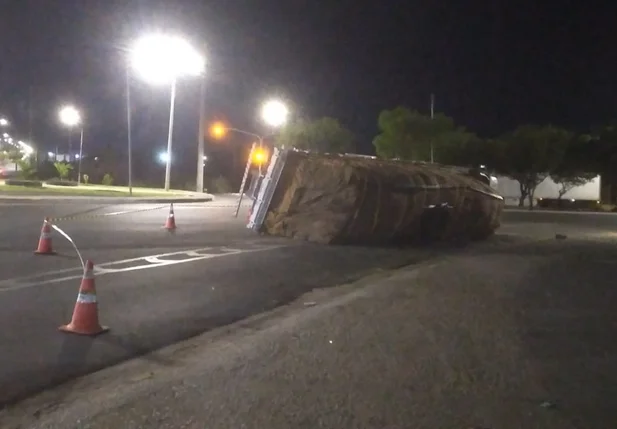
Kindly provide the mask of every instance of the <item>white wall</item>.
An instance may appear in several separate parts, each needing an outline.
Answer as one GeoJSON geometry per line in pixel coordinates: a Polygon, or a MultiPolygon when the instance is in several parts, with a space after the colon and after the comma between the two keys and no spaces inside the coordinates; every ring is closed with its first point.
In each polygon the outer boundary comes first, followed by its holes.
{"type": "MultiPolygon", "coordinates": [[[[564,194],[563,198],[587,200],[600,200],[600,176],[598,176],[591,181],[581,186],[575,187],[564,194]]],[[[518,181],[512,179],[504,176],[497,176],[498,183],[497,186],[497,192],[504,197],[506,205],[518,205],[518,201],[520,196],[520,190],[518,181]]],[[[557,198],[560,185],[552,181],[548,176],[536,189],[534,196],[536,199],[541,198],[557,198]]]]}

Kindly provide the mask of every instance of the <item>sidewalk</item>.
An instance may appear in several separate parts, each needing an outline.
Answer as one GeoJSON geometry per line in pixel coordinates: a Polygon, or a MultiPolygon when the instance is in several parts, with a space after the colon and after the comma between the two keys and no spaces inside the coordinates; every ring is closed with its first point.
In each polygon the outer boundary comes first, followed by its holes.
{"type": "MultiPolygon", "coordinates": [[[[126,429],[141,428],[247,428],[254,429],[313,428],[541,429],[609,428],[615,413],[610,406],[614,398],[605,388],[615,381],[614,367],[599,358],[579,354],[562,341],[582,342],[567,326],[555,325],[563,331],[548,331],[560,311],[576,311],[561,301],[562,308],[546,306],[541,297],[557,288],[563,296],[580,291],[574,269],[585,242],[549,242],[462,252],[407,269],[376,275],[352,285],[315,291],[288,307],[215,331],[148,356],[93,375],[48,392],[0,414],[0,425],[3,429],[50,428],[126,429]],[[545,328],[530,344],[527,330],[545,328]],[[572,378],[587,381],[575,388],[569,384],[572,378]],[[565,353],[550,354],[551,350],[569,350],[565,353]],[[558,266],[564,275],[551,271],[558,266]]],[[[568,320],[591,335],[590,328],[580,314],[571,314],[568,320]]],[[[596,328],[613,344],[614,334],[604,323],[596,328]]]]}

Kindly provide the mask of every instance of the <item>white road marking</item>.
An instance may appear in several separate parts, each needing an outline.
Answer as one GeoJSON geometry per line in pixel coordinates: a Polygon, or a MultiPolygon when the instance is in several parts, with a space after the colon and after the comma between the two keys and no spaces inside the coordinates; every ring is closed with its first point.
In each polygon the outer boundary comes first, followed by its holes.
{"type": "Polygon", "coordinates": [[[102,216],[113,216],[125,214],[132,213],[136,212],[138,210],[125,210],[127,211],[122,211],[107,213],[102,214],[102,216]]]}
{"type": "MultiPolygon", "coordinates": [[[[242,249],[223,247],[209,247],[134,258],[109,262],[95,266],[94,272],[98,276],[167,266],[210,259],[225,256],[244,254],[277,249],[288,246],[284,245],[267,245],[249,249],[242,249]],[[128,264],[126,263],[141,263],[137,265],[120,268],[113,268],[114,265],[128,264]],[[181,255],[188,256],[183,259],[163,259],[181,255]],[[210,250],[216,250],[216,253],[205,253],[210,250]]],[[[83,274],[80,268],[72,268],[68,269],[58,270],[25,277],[9,279],[0,281],[0,293],[25,289],[33,287],[62,282],[82,278],[83,274]],[[72,272],[76,273],[71,275],[64,275],[72,272]],[[53,278],[41,279],[43,277],[51,277],[53,278]],[[53,277],[59,275],[61,277],[53,277]]]]}

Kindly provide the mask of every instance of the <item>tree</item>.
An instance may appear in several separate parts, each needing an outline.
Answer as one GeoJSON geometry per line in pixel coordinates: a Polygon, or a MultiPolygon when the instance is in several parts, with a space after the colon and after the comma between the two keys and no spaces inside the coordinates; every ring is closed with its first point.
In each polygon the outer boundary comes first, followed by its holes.
{"type": "Polygon", "coordinates": [[[112,186],[114,181],[113,177],[111,174],[107,173],[103,176],[102,182],[101,180],[102,185],[108,186],[112,186]]]}
{"type": "Polygon", "coordinates": [[[495,167],[497,171],[519,182],[521,196],[519,202],[519,206],[523,206],[526,197],[529,202],[529,209],[533,210],[533,201],[536,188],[549,175],[557,169],[562,162],[566,151],[573,138],[572,133],[560,128],[545,126],[526,125],[519,127],[514,131],[503,136],[499,143],[495,143],[499,146],[499,157],[495,167]]]}
{"type": "Polygon", "coordinates": [[[584,185],[592,180],[596,177],[596,173],[585,173],[578,171],[573,171],[569,172],[555,172],[550,175],[551,178],[555,183],[560,185],[558,192],[558,200],[561,200],[564,195],[572,189],[576,187],[584,185]]]}
{"type": "Polygon", "coordinates": [[[20,176],[24,179],[31,179],[35,176],[36,172],[36,166],[33,157],[28,157],[23,159],[19,159],[16,163],[19,167],[20,172],[20,176]]]}
{"type": "Polygon", "coordinates": [[[59,176],[62,180],[66,179],[69,175],[70,171],[74,168],[69,163],[63,162],[55,162],[54,165],[59,176]]]}
{"type": "Polygon", "coordinates": [[[437,162],[455,164],[461,163],[466,145],[477,142],[478,138],[461,127],[457,127],[451,118],[440,113],[436,114],[433,118],[400,106],[390,110],[385,110],[380,113],[378,120],[378,126],[381,132],[373,141],[378,156],[386,158],[396,158],[408,160],[416,160],[431,161],[431,145],[433,148],[433,160],[437,162]]]}
{"type": "Polygon", "coordinates": [[[11,147],[7,152],[7,158],[13,163],[15,167],[15,171],[17,171],[18,167],[18,162],[23,158],[23,154],[19,148],[15,147],[11,147]]]}
{"type": "Polygon", "coordinates": [[[350,151],[354,149],[354,134],[339,123],[339,121],[333,118],[325,117],[313,121],[309,121],[303,120],[297,121],[283,128],[276,141],[277,146],[294,147],[300,149],[318,152],[337,153],[342,153],[350,151]]]}
{"type": "Polygon", "coordinates": [[[584,148],[586,152],[580,155],[586,155],[584,159],[586,160],[590,170],[596,172],[604,177],[610,178],[613,180],[617,179],[617,123],[595,129],[587,138],[587,144],[584,148]]]}
{"type": "Polygon", "coordinates": [[[595,178],[598,175],[592,171],[593,167],[591,160],[584,157],[589,153],[589,144],[591,140],[591,136],[587,135],[581,135],[571,141],[567,147],[562,161],[554,171],[550,173],[550,177],[555,183],[560,185],[558,192],[558,200],[561,200],[566,193],[575,187],[584,185],[595,178]]]}
{"type": "Polygon", "coordinates": [[[602,178],[602,197],[605,203],[615,204],[617,200],[617,122],[594,130],[588,144],[587,151],[587,160],[590,167],[589,170],[599,174],[602,178]]]}

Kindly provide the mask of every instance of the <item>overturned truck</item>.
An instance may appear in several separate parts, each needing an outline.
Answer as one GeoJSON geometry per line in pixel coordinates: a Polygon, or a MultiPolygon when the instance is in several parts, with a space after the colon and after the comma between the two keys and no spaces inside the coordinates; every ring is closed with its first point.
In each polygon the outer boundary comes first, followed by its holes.
{"type": "Polygon", "coordinates": [[[291,149],[275,150],[256,197],[247,226],[257,232],[300,239],[327,244],[397,245],[444,240],[479,240],[487,238],[499,227],[504,201],[479,174],[444,165],[379,159],[358,155],[319,155],[291,149]]]}

